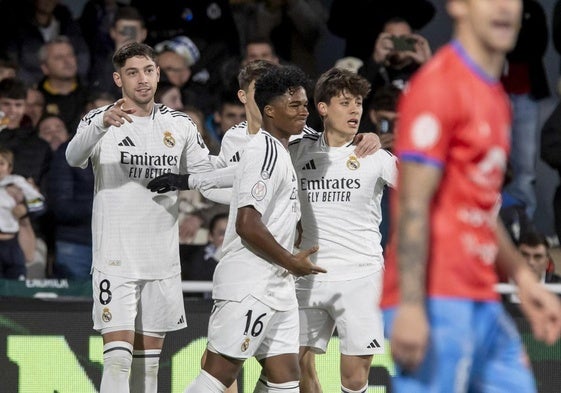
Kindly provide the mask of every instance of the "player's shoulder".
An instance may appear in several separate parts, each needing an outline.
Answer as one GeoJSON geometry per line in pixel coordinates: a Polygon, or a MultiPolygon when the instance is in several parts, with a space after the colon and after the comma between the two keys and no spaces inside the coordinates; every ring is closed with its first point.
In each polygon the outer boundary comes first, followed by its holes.
{"type": "Polygon", "coordinates": [[[245,138],[247,135],[248,126],[247,121],[244,121],[235,125],[234,125],[227,130],[224,135],[222,139],[222,143],[226,142],[227,143],[231,141],[236,141],[240,139],[241,138],[245,138]]]}
{"type": "Polygon", "coordinates": [[[188,114],[181,111],[170,108],[163,104],[157,103],[153,113],[154,119],[158,117],[162,119],[164,122],[173,124],[177,127],[186,127],[196,130],[197,128],[195,123],[188,114]]]}
{"type": "Polygon", "coordinates": [[[158,104],[155,104],[154,116],[160,116],[164,118],[171,119],[189,119],[192,123],[192,121],[189,115],[183,112],[170,108],[165,105],[157,103],[158,104]]]}
{"type": "Polygon", "coordinates": [[[305,127],[309,129],[303,132],[289,142],[289,147],[294,146],[292,147],[303,146],[308,146],[313,144],[319,140],[321,134],[313,129],[308,127],[305,127]]]}

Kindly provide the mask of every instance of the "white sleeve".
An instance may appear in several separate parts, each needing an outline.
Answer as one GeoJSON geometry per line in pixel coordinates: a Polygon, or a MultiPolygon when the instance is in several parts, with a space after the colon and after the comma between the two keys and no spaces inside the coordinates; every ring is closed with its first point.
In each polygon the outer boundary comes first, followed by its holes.
{"type": "Polygon", "coordinates": [[[66,159],[70,166],[77,167],[86,168],[90,157],[96,145],[106,133],[109,129],[109,127],[103,127],[103,115],[105,108],[103,110],[97,109],[93,110],[83,117],[78,127],[76,134],[69,143],[66,150],[66,159]]]}
{"type": "Polygon", "coordinates": [[[386,184],[392,188],[396,188],[397,176],[397,157],[389,152],[385,151],[389,154],[383,161],[382,177],[386,184]]]}
{"type": "Polygon", "coordinates": [[[229,205],[232,197],[232,193],[233,189],[231,188],[211,189],[201,191],[201,194],[206,198],[216,203],[227,205],[229,205]]]}
{"type": "Polygon", "coordinates": [[[232,187],[237,165],[228,167],[216,169],[209,172],[192,174],[189,178],[189,189],[196,189],[202,192],[215,188],[225,188],[232,187]]]}

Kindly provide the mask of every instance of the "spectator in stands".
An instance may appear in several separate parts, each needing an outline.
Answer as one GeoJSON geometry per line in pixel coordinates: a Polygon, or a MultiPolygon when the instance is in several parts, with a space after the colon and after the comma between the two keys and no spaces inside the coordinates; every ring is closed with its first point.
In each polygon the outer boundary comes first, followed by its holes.
{"type": "Polygon", "coordinates": [[[242,47],[258,37],[265,38],[273,44],[281,58],[302,68],[305,72],[314,77],[322,71],[317,63],[316,48],[322,39],[328,33],[327,27],[328,9],[322,0],[289,0],[263,1],[241,1],[233,7],[237,21],[238,29],[242,38],[242,47]]]}
{"type": "Polygon", "coordinates": [[[183,36],[177,36],[172,39],[163,41],[157,44],[154,48],[157,55],[156,59],[161,71],[162,79],[166,80],[180,89],[182,96],[182,100],[184,104],[196,105],[205,112],[205,116],[212,112],[215,99],[214,94],[205,82],[193,80],[193,72],[192,67],[199,61],[200,57],[199,49],[189,37],[183,36]]]}
{"type": "Polygon", "coordinates": [[[370,81],[374,92],[382,86],[393,85],[403,90],[409,79],[431,56],[431,50],[427,40],[422,36],[413,32],[411,26],[405,19],[396,17],[387,21],[384,25],[382,31],[378,36],[370,56],[358,72],[370,81]]]}
{"type": "Polygon", "coordinates": [[[42,92],[35,87],[31,87],[27,89],[25,105],[25,114],[29,119],[32,127],[36,128],[39,121],[44,114],[45,110],[45,98],[42,92]]]}
{"type": "Polygon", "coordinates": [[[221,141],[225,133],[233,126],[240,123],[246,119],[246,113],[244,105],[237,97],[237,89],[232,91],[224,91],[221,95],[220,100],[213,114],[212,118],[209,118],[206,124],[208,129],[215,140],[221,141]]]}
{"type": "Polygon", "coordinates": [[[537,135],[539,124],[539,102],[550,95],[543,59],[549,40],[546,15],[543,8],[537,0],[523,0],[523,16],[520,30],[515,48],[507,54],[507,62],[502,80],[504,87],[509,96],[513,109],[513,118],[511,139],[512,144],[509,162],[512,168],[512,180],[506,188],[509,193],[524,203],[527,216],[532,220],[537,204],[535,189],[537,150],[537,135]]]}
{"type": "Polygon", "coordinates": [[[76,55],[79,75],[85,80],[88,73],[90,62],[90,54],[79,25],[74,19],[69,8],[57,0],[34,0],[24,19],[10,36],[7,52],[11,59],[17,62],[19,66],[18,77],[30,84],[37,84],[43,78],[42,62],[38,54],[43,45],[59,36],[63,35],[67,37],[76,55]]]}
{"type": "Polygon", "coordinates": [[[49,145],[53,153],[58,149],[60,145],[67,141],[69,138],[69,134],[65,124],[61,117],[53,114],[45,114],[40,120],[37,125],[37,129],[39,137],[46,141],[49,145]]]}
{"type": "Polygon", "coordinates": [[[182,269],[182,280],[212,281],[214,271],[219,259],[218,255],[221,249],[224,238],[225,231],[228,220],[228,213],[219,213],[212,217],[208,230],[208,243],[202,246],[188,245],[180,247],[180,253],[182,269]]]}
{"type": "Polygon", "coordinates": [[[64,36],[59,36],[48,42],[42,46],[39,52],[39,58],[44,76],[37,88],[44,94],[46,106],[46,113],[58,115],[63,119],[70,133],[74,134],[83,112],[87,95],[87,90],[78,76],[78,65],[74,50],[68,38],[64,36]]]}
{"type": "Polygon", "coordinates": [[[92,110],[103,106],[112,104],[116,101],[116,97],[109,92],[105,91],[97,91],[93,90],[87,97],[85,106],[83,114],[84,115],[88,113],[92,110]]]}
{"type": "Polygon", "coordinates": [[[15,78],[17,75],[18,67],[16,62],[8,59],[0,58],[0,80],[6,79],[9,78],[15,78]]]}
{"type": "Polygon", "coordinates": [[[209,132],[206,127],[205,122],[205,114],[201,109],[194,105],[185,105],[182,111],[190,116],[193,121],[196,125],[211,155],[217,155],[220,150],[220,142],[212,138],[209,132]]]}
{"type": "Polygon", "coordinates": [[[55,277],[77,279],[89,279],[92,259],[92,240],[91,223],[94,189],[94,178],[91,164],[85,168],[71,167],[66,160],[65,153],[69,141],[65,141],[54,153],[51,165],[51,170],[54,175],[49,177],[48,190],[49,209],[52,213],[54,232],[55,252],[53,270],[55,277]]]}
{"type": "Polygon", "coordinates": [[[27,273],[26,262],[31,261],[35,253],[35,235],[30,221],[29,214],[35,214],[41,212],[44,208],[44,198],[24,177],[12,174],[14,159],[13,151],[0,146],[0,278],[17,279],[24,279],[27,273]]]}
{"type": "Polygon", "coordinates": [[[123,2],[115,0],[86,0],[78,21],[80,25],[82,34],[89,48],[92,61],[92,65],[101,58],[113,53],[115,49],[113,40],[110,31],[117,18],[117,14],[120,8],[125,6],[128,1],[123,2]]]}
{"type": "Polygon", "coordinates": [[[350,8],[347,0],[332,0],[327,25],[330,32],[345,40],[344,56],[351,56],[356,57],[366,62],[371,55],[378,36],[383,30],[384,24],[392,18],[397,17],[405,19],[414,31],[418,31],[430,22],[436,13],[436,9],[430,0],[394,0],[382,3],[370,0],[356,0],[350,8]]]}
{"type": "Polygon", "coordinates": [[[170,108],[175,110],[182,111],[184,107],[182,100],[181,91],[178,87],[171,83],[165,80],[160,80],[154,98],[156,103],[161,103],[166,106],[170,108]]]}
{"type": "Polygon", "coordinates": [[[23,126],[25,110],[25,102],[27,94],[27,89],[23,81],[16,79],[5,79],[0,82],[0,111],[4,112],[9,120],[7,127],[0,134],[0,145],[9,149],[13,152],[14,156],[13,173],[23,176],[29,181],[41,188],[48,172],[51,153],[48,143],[40,138],[32,127],[28,126],[23,126]]]}
{"type": "Polygon", "coordinates": [[[254,38],[247,41],[244,47],[245,49],[242,60],[242,66],[246,65],[250,62],[257,59],[266,60],[271,62],[275,64],[279,64],[280,60],[275,50],[273,43],[269,39],[263,38],[254,38]]]}
{"type": "Polygon", "coordinates": [[[526,260],[538,278],[543,283],[561,283],[561,276],[554,273],[555,267],[553,262],[549,253],[549,243],[544,235],[538,232],[527,232],[522,234],[519,240],[518,249],[526,260]]]}
{"type": "MultiPolygon", "coordinates": [[[[92,61],[88,81],[91,88],[102,91],[106,91],[117,97],[122,93],[120,91],[113,81],[113,74],[114,70],[112,60],[113,52],[129,42],[144,42],[147,35],[144,18],[136,8],[128,6],[121,6],[116,8],[112,22],[106,33],[110,38],[110,48],[106,48],[105,45],[97,48],[97,52],[92,52],[92,61]]],[[[98,34],[102,33],[100,30],[98,34]]]]}

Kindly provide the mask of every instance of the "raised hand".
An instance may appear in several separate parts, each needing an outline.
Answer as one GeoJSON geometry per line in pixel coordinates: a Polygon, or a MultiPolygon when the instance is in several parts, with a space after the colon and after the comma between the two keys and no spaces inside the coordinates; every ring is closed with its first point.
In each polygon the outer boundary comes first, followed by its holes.
{"type": "Polygon", "coordinates": [[[132,124],[132,119],[129,115],[137,111],[135,108],[126,108],[126,102],[125,98],[121,98],[110,108],[104,112],[103,119],[103,126],[106,127],[112,126],[119,127],[125,123],[125,120],[132,124]]]}

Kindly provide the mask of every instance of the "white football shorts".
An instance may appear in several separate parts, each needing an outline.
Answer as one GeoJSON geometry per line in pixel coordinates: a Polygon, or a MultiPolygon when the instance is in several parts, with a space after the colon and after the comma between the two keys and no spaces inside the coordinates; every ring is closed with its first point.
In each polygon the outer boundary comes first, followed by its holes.
{"type": "Polygon", "coordinates": [[[273,309],[252,296],[247,296],[240,302],[221,300],[216,300],[209,320],[208,337],[208,350],[226,356],[238,359],[247,359],[254,356],[259,360],[273,356],[290,353],[297,354],[299,350],[298,339],[299,330],[298,311],[296,307],[292,310],[280,311],[273,309]]]}
{"type": "Polygon", "coordinates": [[[300,327],[300,345],[310,347],[311,352],[324,353],[336,327],[340,343],[340,353],[353,356],[359,356],[384,353],[383,319],[379,305],[382,283],[383,270],[358,279],[339,281],[314,281],[304,278],[296,279],[296,292],[299,305],[300,327]]]}
{"type": "Polygon", "coordinates": [[[95,330],[105,333],[121,330],[131,330],[141,333],[146,332],[163,333],[181,329],[187,327],[180,274],[166,279],[150,280],[129,279],[121,277],[108,275],[94,269],[92,274],[93,296],[93,308],[92,315],[95,330]]]}

